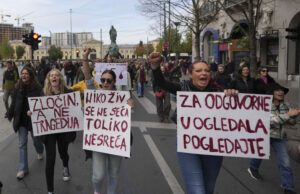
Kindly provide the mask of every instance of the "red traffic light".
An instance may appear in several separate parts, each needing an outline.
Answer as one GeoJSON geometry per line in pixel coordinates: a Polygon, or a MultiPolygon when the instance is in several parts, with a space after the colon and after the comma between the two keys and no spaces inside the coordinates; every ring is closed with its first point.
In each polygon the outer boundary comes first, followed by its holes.
{"type": "Polygon", "coordinates": [[[163,47],[162,52],[165,52],[167,50],[164,48],[163,47]]]}
{"type": "Polygon", "coordinates": [[[34,35],[33,33],[33,39],[38,39],[39,37],[39,35],[35,33],[34,35]]]}

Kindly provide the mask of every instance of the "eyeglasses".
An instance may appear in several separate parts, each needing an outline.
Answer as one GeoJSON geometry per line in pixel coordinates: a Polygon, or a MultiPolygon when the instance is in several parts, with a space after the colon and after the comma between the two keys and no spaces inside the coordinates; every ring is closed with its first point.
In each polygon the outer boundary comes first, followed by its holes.
{"type": "Polygon", "coordinates": [[[102,78],[99,80],[103,83],[105,83],[105,82],[109,84],[111,84],[113,80],[108,78],[109,79],[103,78],[102,78]]]}
{"type": "Polygon", "coordinates": [[[261,72],[268,72],[268,70],[261,70],[261,72]]]}

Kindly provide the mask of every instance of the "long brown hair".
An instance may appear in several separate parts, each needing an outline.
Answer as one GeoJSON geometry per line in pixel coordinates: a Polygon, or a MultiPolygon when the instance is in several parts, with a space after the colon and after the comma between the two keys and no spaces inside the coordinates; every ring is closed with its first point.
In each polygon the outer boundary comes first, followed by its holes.
{"type": "Polygon", "coordinates": [[[58,73],[60,81],[59,79],[59,88],[60,94],[63,94],[65,89],[66,87],[67,89],[67,86],[63,76],[59,70],[57,69],[51,69],[53,70],[49,71],[46,77],[44,86],[43,91],[46,97],[47,96],[53,95],[52,88],[50,81],[50,73],[54,71],[58,73]]]}
{"type": "MultiPolygon", "coordinates": [[[[32,68],[25,66],[24,66],[21,71],[21,75],[23,71],[26,70],[29,74],[29,82],[28,86],[31,88],[41,87],[41,86],[38,81],[32,68]]],[[[22,78],[20,78],[16,84],[16,89],[18,89],[24,86],[25,85],[22,80],[22,78]]]]}

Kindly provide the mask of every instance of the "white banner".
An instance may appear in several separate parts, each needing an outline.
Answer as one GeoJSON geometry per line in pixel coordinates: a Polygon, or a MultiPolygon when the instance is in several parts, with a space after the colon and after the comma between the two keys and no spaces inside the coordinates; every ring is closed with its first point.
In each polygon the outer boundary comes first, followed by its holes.
{"type": "Polygon", "coordinates": [[[131,120],[131,107],[126,103],[130,96],[129,92],[119,91],[91,90],[85,90],[85,94],[84,128],[83,145],[83,149],[99,152],[121,156],[126,157],[130,157],[130,142],[131,120]]]}
{"type": "Polygon", "coordinates": [[[177,92],[177,135],[178,151],[187,153],[211,155],[215,155],[250,158],[257,158],[268,159],[270,154],[270,114],[272,102],[272,96],[267,95],[240,94],[237,96],[226,96],[222,93],[190,92],[177,92]]]}
{"type": "Polygon", "coordinates": [[[28,98],[30,109],[32,116],[31,116],[33,132],[34,136],[38,136],[50,134],[77,131],[83,130],[83,115],[81,107],[80,91],[74,92],[65,94],[48,96],[38,97],[32,97],[28,98]]]}
{"type": "Polygon", "coordinates": [[[95,78],[98,84],[102,84],[101,83],[100,79],[102,74],[105,70],[112,70],[115,72],[116,76],[116,85],[127,85],[127,64],[125,63],[96,63],[95,66],[95,78]]]}

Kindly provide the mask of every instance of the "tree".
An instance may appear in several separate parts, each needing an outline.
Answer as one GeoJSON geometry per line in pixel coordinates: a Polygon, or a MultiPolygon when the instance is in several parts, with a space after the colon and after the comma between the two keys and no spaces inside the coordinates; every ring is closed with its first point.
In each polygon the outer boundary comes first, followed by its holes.
{"type": "Polygon", "coordinates": [[[135,53],[137,57],[141,56],[142,57],[145,53],[146,55],[146,50],[144,46],[139,44],[139,45],[136,46],[135,53]]]}
{"type": "MultiPolygon", "coordinates": [[[[255,76],[256,74],[256,64],[257,60],[256,56],[257,48],[256,40],[257,42],[256,35],[257,30],[262,14],[261,6],[262,4],[262,0],[246,0],[246,5],[242,4],[237,4],[236,7],[236,11],[240,13],[243,17],[242,19],[246,20],[246,21],[248,25],[248,29],[244,29],[243,25],[239,25],[240,28],[243,33],[247,36],[249,43],[250,65],[251,76],[255,76]]],[[[237,18],[235,17],[234,12],[228,10],[226,5],[236,3],[234,0],[217,0],[218,3],[233,22],[237,24],[239,23],[237,18]]]]}
{"type": "Polygon", "coordinates": [[[12,47],[7,39],[4,39],[1,44],[0,50],[0,54],[4,59],[8,59],[13,57],[14,53],[14,51],[13,47],[12,47]]]}
{"type": "MultiPolygon", "coordinates": [[[[172,16],[172,20],[180,22],[182,26],[184,26],[191,30],[194,36],[195,55],[197,59],[200,59],[200,36],[201,32],[205,29],[208,24],[214,20],[219,10],[217,5],[214,1],[212,2],[208,1],[201,5],[202,0],[169,0],[168,3],[170,5],[170,9],[165,11],[172,16]],[[209,3],[210,10],[205,9],[209,3]],[[205,15],[210,17],[202,17],[205,15]]],[[[160,18],[162,14],[160,10],[164,10],[165,4],[160,0],[139,0],[139,4],[138,8],[143,15],[153,19],[153,17],[160,18]]]]}
{"type": "Polygon", "coordinates": [[[49,59],[52,60],[58,61],[56,60],[61,59],[62,59],[63,55],[63,52],[62,52],[60,47],[56,47],[55,45],[52,45],[48,50],[49,59]]]}
{"type": "Polygon", "coordinates": [[[25,48],[21,46],[17,46],[16,49],[17,60],[18,59],[19,59],[23,56],[25,52],[25,48]]]}
{"type": "Polygon", "coordinates": [[[193,32],[189,31],[185,33],[185,40],[180,44],[179,49],[179,53],[187,53],[191,54],[192,52],[192,43],[193,39],[192,37],[192,33],[193,32]]]}
{"type": "Polygon", "coordinates": [[[152,44],[147,44],[146,47],[146,52],[149,54],[153,52],[154,50],[154,48],[152,44]]]}

